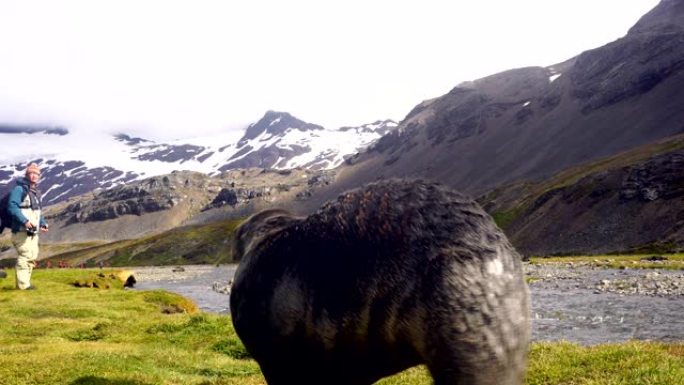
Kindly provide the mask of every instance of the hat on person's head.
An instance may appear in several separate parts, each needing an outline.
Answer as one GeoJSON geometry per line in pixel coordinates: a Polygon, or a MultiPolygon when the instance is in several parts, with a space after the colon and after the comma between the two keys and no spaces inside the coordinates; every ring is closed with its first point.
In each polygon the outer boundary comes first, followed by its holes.
{"type": "Polygon", "coordinates": [[[35,173],[39,175],[41,174],[39,166],[35,163],[31,163],[26,169],[26,175],[28,175],[32,173],[35,173]]]}

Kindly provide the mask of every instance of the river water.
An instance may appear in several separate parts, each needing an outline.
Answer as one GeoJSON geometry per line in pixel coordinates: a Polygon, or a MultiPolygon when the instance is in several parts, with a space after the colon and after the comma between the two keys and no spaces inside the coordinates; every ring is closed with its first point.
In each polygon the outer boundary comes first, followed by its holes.
{"type": "MultiPolygon", "coordinates": [[[[684,295],[666,295],[660,296],[620,294],[599,292],[594,288],[599,283],[618,278],[647,279],[649,272],[640,270],[622,271],[611,269],[575,269],[570,272],[543,272],[544,279],[530,284],[532,304],[532,333],[534,341],[545,341],[566,340],[586,345],[631,340],[684,341],[684,295]]],[[[184,273],[171,273],[171,267],[161,268],[151,271],[140,269],[135,272],[138,279],[137,289],[163,289],[177,293],[193,300],[204,311],[225,314],[229,313],[229,296],[215,291],[212,286],[224,287],[235,274],[236,265],[187,267],[184,273]]],[[[675,276],[682,272],[660,272],[660,277],[675,276]]]]}
{"type": "Polygon", "coordinates": [[[173,272],[173,267],[132,268],[138,282],[134,287],[141,290],[162,289],[179,294],[194,301],[201,310],[221,314],[229,314],[229,295],[219,293],[213,290],[214,283],[225,287],[234,276],[237,265],[222,265],[217,267],[205,265],[201,266],[183,266],[184,272],[173,272]]]}

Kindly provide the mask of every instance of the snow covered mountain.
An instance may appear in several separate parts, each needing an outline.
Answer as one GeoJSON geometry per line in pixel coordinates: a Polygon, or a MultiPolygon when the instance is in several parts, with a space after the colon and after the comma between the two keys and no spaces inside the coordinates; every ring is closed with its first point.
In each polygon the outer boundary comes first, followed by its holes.
{"type": "Polygon", "coordinates": [[[248,126],[244,132],[231,132],[205,137],[199,137],[160,143],[124,134],[84,133],[74,134],[63,128],[4,125],[0,126],[0,191],[4,191],[13,179],[20,176],[28,163],[37,161],[43,169],[41,188],[45,204],[53,204],[96,189],[106,189],[131,181],[181,170],[197,171],[210,175],[215,175],[232,169],[256,167],[260,168],[287,169],[299,167],[318,170],[335,168],[349,156],[356,154],[396,127],[397,123],[391,120],[379,121],[358,127],[346,127],[331,129],[302,121],[285,112],[268,111],[259,121],[248,126]]]}

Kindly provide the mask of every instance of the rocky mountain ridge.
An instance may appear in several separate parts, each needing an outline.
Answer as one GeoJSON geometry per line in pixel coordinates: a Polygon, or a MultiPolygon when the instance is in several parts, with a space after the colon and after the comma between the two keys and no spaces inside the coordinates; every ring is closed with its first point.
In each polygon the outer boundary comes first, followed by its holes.
{"type": "Polygon", "coordinates": [[[457,189],[477,196],[504,184],[522,180],[534,181],[547,178],[569,167],[608,156],[684,132],[684,111],[681,107],[684,97],[684,23],[672,11],[682,12],[681,0],[663,2],[642,18],[625,37],[588,51],[557,65],[515,69],[458,85],[445,95],[418,104],[396,128],[360,155],[351,158],[339,171],[337,182],[312,201],[312,206],[335,196],[340,192],[379,179],[393,177],[425,178],[440,181],[457,189]],[[667,16],[666,21],[658,21],[664,12],[667,16]]]}
{"type": "Polygon", "coordinates": [[[533,183],[516,183],[498,188],[478,199],[487,211],[491,213],[519,250],[528,255],[555,254],[572,254],[622,252],[626,253],[643,252],[681,252],[684,248],[684,135],[679,135],[607,158],[575,167],[545,180],[533,183]]]}
{"type": "MultiPolygon", "coordinates": [[[[397,127],[364,152],[351,158],[339,169],[334,183],[322,189],[303,205],[301,212],[307,212],[343,191],[375,180],[396,177],[435,180],[476,197],[489,195],[506,185],[507,195],[521,199],[540,196],[525,186],[547,186],[547,182],[578,167],[607,159],[684,133],[684,8],[683,0],[664,0],[636,23],[624,37],[552,66],[514,69],[473,81],[461,83],[445,95],[418,104],[397,127]]],[[[678,158],[675,153],[671,159],[636,165],[648,176],[640,180],[640,173],[615,172],[605,184],[594,177],[557,194],[544,205],[528,212],[528,206],[515,204],[501,206],[490,204],[487,208],[506,225],[515,246],[532,254],[635,250],[668,245],[667,250],[684,250],[677,200],[661,205],[677,189],[671,186],[664,190],[663,180],[678,179],[670,171],[678,158]],[[591,200],[560,206],[551,204],[575,193],[574,187],[591,195],[591,200]],[[629,197],[660,197],[652,202],[629,197]],[[582,206],[591,201],[593,209],[582,206]],[[606,188],[613,193],[601,195],[606,188]],[[633,206],[630,213],[621,210],[633,206]]]]}
{"type": "Polygon", "coordinates": [[[46,207],[45,214],[52,231],[41,238],[50,243],[98,241],[112,241],[156,234],[185,224],[203,224],[211,221],[242,218],[257,210],[273,205],[288,206],[291,202],[311,196],[311,190],[324,185],[334,178],[334,172],[325,170],[309,170],[300,168],[289,170],[282,170],[253,168],[225,172],[213,177],[199,172],[181,171],[131,182],[108,189],[93,191],[46,207]]]}
{"type": "Polygon", "coordinates": [[[342,163],[345,158],[361,151],[397,125],[392,120],[379,121],[357,127],[344,127],[334,130],[302,121],[285,112],[268,111],[263,118],[246,128],[243,133],[234,132],[208,137],[161,143],[121,133],[92,139],[80,147],[67,131],[58,138],[46,138],[29,134],[30,129],[0,131],[0,138],[6,155],[19,150],[23,161],[0,164],[0,194],[10,187],[14,178],[21,177],[24,169],[31,162],[39,163],[43,170],[41,188],[45,204],[50,205],[98,189],[107,189],[133,181],[182,170],[198,171],[212,176],[235,169],[258,167],[265,169],[288,169],[300,167],[317,170],[331,169],[342,163]]]}
{"type": "Polygon", "coordinates": [[[571,166],[607,156],[683,132],[684,111],[681,107],[684,93],[684,25],[681,21],[681,0],[663,2],[647,15],[624,37],[601,47],[584,52],[562,63],[546,67],[530,67],[511,70],[459,85],[443,96],[420,103],[411,111],[398,127],[340,170],[341,182],[324,200],[343,190],[381,178],[394,177],[414,177],[434,179],[475,195],[512,181],[545,178],[571,166]],[[659,22],[661,14],[667,14],[666,21],[659,22]]]}

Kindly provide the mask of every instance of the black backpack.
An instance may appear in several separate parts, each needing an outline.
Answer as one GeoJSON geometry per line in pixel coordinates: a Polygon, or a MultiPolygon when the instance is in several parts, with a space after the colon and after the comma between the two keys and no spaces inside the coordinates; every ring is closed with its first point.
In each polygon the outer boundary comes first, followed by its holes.
{"type": "MultiPolygon", "coordinates": [[[[0,200],[0,235],[4,230],[6,228],[11,228],[12,221],[12,217],[8,209],[9,198],[11,193],[10,189],[0,200]]],[[[23,192],[26,193],[26,191],[23,192]]]]}

